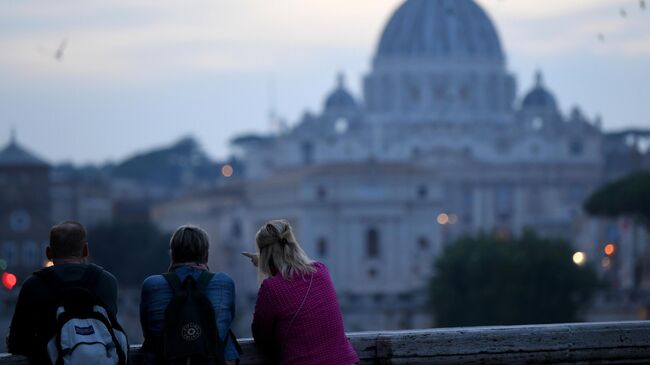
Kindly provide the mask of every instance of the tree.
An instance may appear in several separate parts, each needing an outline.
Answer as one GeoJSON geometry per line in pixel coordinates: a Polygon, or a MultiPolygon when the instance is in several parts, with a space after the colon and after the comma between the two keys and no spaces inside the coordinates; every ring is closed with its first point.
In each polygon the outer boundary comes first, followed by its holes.
{"type": "Polygon", "coordinates": [[[435,262],[435,274],[430,285],[430,290],[434,318],[439,326],[507,325],[572,322],[578,320],[579,313],[590,300],[598,284],[595,272],[591,267],[579,267],[572,262],[573,253],[569,244],[561,240],[540,238],[531,232],[527,232],[519,239],[501,240],[491,235],[481,235],[475,238],[468,237],[460,239],[446,249],[435,262]]]}
{"type": "Polygon", "coordinates": [[[644,171],[635,173],[606,185],[592,194],[587,200],[584,205],[585,210],[591,215],[609,217],[629,216],[634,218],[639,221],[647,227],[650,227],[650,172],[644,171]]]}
{"type": "Polygon", "coordinates": [[[169,264],[169,239],[170,235],[161,233],[152,223],[126,223],[117,222],[99,226],[89,231],[88,237],[92,261],[102,266],[114,274],[121,286],[139,287],[148,276],[166,271],[169,264]]]}

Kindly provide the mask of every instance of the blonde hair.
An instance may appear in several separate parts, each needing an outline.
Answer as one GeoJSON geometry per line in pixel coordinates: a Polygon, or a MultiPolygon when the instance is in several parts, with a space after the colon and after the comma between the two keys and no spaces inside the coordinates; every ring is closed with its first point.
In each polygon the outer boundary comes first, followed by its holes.
{"type": "Polygon", "coordinates": [[[316,271],[313,265],[313,261],[308,257],[295,238],[292,228],[287,220],[272,220],[262,226],[258,231],[256,235],[256,243],[259,256],[259,260],[258,269],[260,274],[264,276],[271,276],[273,270],[277,270],[285,280],[292,280],[296,276],[302,276],[316,271]]]}

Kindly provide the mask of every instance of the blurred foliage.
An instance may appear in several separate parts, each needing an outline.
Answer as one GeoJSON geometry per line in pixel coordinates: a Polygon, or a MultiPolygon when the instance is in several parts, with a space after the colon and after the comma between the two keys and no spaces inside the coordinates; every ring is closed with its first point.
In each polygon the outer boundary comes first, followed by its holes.
{"type": "Polygon", "coordinates": [[[99,226],[89,231],[88,235],[91,261],[103,267],[115,275],[121,286],[139,287],[148,276],[165,272],[169,264],[169,241],[170,235],[161,233],[152,223],[124,223],[117,222],[99,226]]]}
{"type": "Polygon", "coordinates": [[[179,187],[189,179],[193,181],[212,180],[220,177],[219,165],[209,159],[196,140],[188,136],[170,147],[149,151],[136,155],[113,167],[111,172],[114,177],[126,178],[145,183],[161,184],[171,187],[179,187]]]}
{"type": "Polygon", "coordinates": [[[463,237],[447,248],[435,263],[435,275],[430,284],[430,292],[434,317],[438,326],[516,325],[522,324],[562,323],[577,321],[581,309],[588,304],[598,285],[598,281],[595,271],[589,267],[579,267],[572,262],[573,251],[568,243],[562,240],[541,238],[528,230],[521,238],[504,240],[491,235],[482,235],[475,238],[463,237]]]}
{"type": "Polygon", "coordinates": [[[650,225],[650,172],[645,171],[635,173],[606,185],[592,194],[585,203],[584,208],[590,214],[597,216],[613,217],[624,216],[632,216],[641,220],[645,225],[650,225]]]}

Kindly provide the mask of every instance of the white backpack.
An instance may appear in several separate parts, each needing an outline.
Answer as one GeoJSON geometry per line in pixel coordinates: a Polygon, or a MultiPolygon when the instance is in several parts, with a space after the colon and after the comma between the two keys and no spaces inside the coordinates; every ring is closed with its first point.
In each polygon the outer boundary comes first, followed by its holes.
{"type": "Polygon", "coordinates": [[[53,365],[127,365],[128,345],[127,337],[115,318],[111,318],[101,301],[90,290],[96,283],[102,269],[94,265],[89,265],[82,279],[76,282],[63,282],[52,269],[41,270],[38,276],[46,277],[56,292],[57,304],[56,319],[57,323],[56,332],[47,344],[47,352],[53,365]]]}

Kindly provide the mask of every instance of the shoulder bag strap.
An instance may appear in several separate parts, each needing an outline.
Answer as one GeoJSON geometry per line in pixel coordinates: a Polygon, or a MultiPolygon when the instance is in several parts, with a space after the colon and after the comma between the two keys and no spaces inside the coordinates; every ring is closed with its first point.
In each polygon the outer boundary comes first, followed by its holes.
{"type": "Polygon", "coordinates": [[[298,314],[299,314],[303,307],[310,292],[312,286],[314,274],[316,273],[312,273],[311,276],[309,285],[304,297],[298,309],[293,316],[286,331],[287,336],[288,335],[295,320],[298,314]]]}

